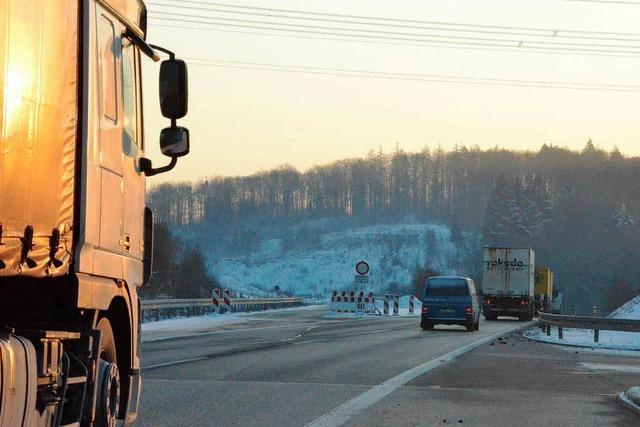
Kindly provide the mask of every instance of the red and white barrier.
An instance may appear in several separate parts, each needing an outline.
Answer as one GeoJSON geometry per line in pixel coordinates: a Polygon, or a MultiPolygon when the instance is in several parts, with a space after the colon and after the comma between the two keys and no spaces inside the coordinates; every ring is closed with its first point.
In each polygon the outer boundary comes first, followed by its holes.
{"type": "Polygon", "coordinates": [[[223,297],[222,299],[224,307],[224,312],[231,311],[231,301],[230,292],[228,289],[224,289],[223,293],[223,297]]]}
{"type": "Polygon", "coordinates": [[[393,316],[399,316],[399,295],[393,295],[393,316]]]}
{"type": "Polygon", "coordinates": [[[355,291],[342,291],[339,293],[335,290],[331,296],[331,311],[342,313],[372,314],[376,312],[375,303],[375,299],[372,292],[370,292],[366,295],[361,291],[357,295],[355,291]]]}
{"type": "Polygon", "coordinates": [[[221,294],[221,290],[218,288],[214,288],[212,292],[212,303],[214,307],[214,311],[216,314],[220,314],[221,310],[221,301],[222,299],[221,294]]]}

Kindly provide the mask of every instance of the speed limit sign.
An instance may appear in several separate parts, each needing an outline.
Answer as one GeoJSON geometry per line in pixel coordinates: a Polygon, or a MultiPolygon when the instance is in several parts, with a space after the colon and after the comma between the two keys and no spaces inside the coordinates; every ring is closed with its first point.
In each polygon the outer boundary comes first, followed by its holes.
{"type": "Polygon", "coordinates": [[[367,262],[363,261],[361,261],[356,264],[356,272],[360,275],[364,275],[368,274],[369,270],[369,266],[367,262]]]}

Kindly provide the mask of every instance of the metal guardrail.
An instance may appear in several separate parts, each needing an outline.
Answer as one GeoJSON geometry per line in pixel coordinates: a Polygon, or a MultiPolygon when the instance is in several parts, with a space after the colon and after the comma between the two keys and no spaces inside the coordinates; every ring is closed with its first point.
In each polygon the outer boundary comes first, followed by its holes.
{"type": "MultiPolygon", "coordinates": [[[[158,320],[165,318],[181,316],[195,316],[213,313],[215,309],[211,298],[203,298],[201,299],[175,299],[153,300],[142,300],[141,304],[143,321],[158,320]]],[[[251,311],[261,311],[278,308],[301,306],[305,304],[305,300],[301,298],[232,298],[230,301],[230,312],[251,311]]]]}
{"type": "Polygon", "coordinates": [[[594,331],[594,342],[599,342],[599,331],[603,330],[629,332],[640,332],[640,320],[604,318],[596,317],[572,316],[544,313],[540,312],[538,316],[540,328],[549,336],[551,333],[551,326],[557,326],[559,339],[563,339],[563,328],[586,329],[590,329],[594,331]]]}

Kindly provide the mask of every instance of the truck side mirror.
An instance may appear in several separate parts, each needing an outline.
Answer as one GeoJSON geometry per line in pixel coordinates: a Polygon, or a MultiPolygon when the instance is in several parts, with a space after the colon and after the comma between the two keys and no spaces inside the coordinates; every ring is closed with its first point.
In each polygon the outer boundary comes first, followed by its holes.
{"type": "Polygon", "coordinates": [[[188,106],[188,82],[186,62],[176,59],[163,60],[160,67],[159,86],[159,91],[161,112],[163,116],[172,120],[176,120],[183,117],[187,114],[188,106]]]}
{"type": "Polygon", "coordinates": [[[185,156],[189,153],[190,146],[189,139],[189,132],[187,128],[181,127],[170,127],[162,129],[160,136],[160,146],[162,154],[173,158],[185,156]]]}

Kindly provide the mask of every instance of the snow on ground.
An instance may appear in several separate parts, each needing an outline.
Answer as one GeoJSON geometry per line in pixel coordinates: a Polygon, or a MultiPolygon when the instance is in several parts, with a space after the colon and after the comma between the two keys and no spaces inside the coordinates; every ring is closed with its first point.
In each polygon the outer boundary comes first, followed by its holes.
{"type": "MultiPolygon", "coordinates": [[[[549,343],[575,347],[583,347],[595,350],[632,351],[640,351],[640,333],[631,332],[603,331],[599,331],[599,343],[593,342],[594,331],[589,329],[583,329],[563,328],[563,339],[558,339],[558,329],[552,326],[550,337],[539,328],[530,329],[524,332],[525,336],[531,339],[549,343]]],[[[609,315],[610,318],[640,320],[640,294],[626,303],[609,315]]]]}
{"type": "Polygon", "coordinates": [[[632,387],[626,391],[627,396],[633,401],[637,404],[640,404],[640,387],[632,387]]]}
{"type": "Polygon", "coordinates": [[[639,295],[629,301],[610,314],[608,317],[620,319],[631,319],[640,320],[640,295],[639,295]]]}
{"type": "Polygon", "coordinates": [[[393,282],[403,285],[409,284],[414,267],[427,263],[444,274],[456,273],[458,267],[454,264],[459,258],[459,251],[451,241],[449,227],[437,224],[396,224],[368,226],[324,234],[314,247],[306,249],[293,249],[284,247],[281,238],[263,241],[260,250],[242,258],[211,259],[209,263],[211,270],[218,278],[222,284],[240,292],[256,295],[265,294],[259,289],[271,291],[277,285],[283,290],[297,294],[327,295],[334,290],[353,289],[354,267],[359,260],[366,260],[371,266],[370,285],[362,285],[363,290],[379,292],[393,282]],[[427,248],[428,234],[434,237],[431,248],[427,248]]]}
{"type": "Polygon", "coordinates": [[[538,341],[554,344],[569,346],[585,347],[594,349],[627,350],[640,351],[640,333],[609,331],[600,331],[598,343],[593,342],[594,330],[581,329],[563,328],[563,340],[558,338],[557,328],[552,327],[550,336],[547,336],[540,328],[536,327],[525,331],[524,335],[528,338],[538,341]]]}
{"type": "MultiPolygon", "coordinates": [[[[221,326],[243,323],[251,320],[251,316],[267,313],[272,313],[275,311],[255,311],[252,312],[217,314],[189,317],[180,317],[150,322],[142,323],[142,341],[146,342],[162,340],[176,337],[200,335],[210,332],[221,326]]],[[[311,310],[326,307],[323,305],[307,305],[307,306],[278,309],[278,313],[293,311],[311,310]]]]}

